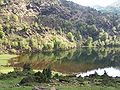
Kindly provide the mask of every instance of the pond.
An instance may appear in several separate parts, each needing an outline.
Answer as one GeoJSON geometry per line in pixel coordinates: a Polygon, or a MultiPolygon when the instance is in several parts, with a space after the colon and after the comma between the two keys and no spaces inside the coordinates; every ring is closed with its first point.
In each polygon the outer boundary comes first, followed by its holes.
{"type": "Polygon", "coordinates": [[[66,51],[47,52],[35,53],[23,54],[16,58],[10,59],[12,60],[6,61],[5,60],[3,66],[1,62],[0,71],[1,73],[4,72],[12,71],[21,69],[22,66],[27,63],[31,64],[33,69],[36,70],[41,70],[49,66],[50,65],[53,71],[58,72],[65,74],[76,74],[79,76],[87,76],[96,72],[100,75],[102,75],[104,72],[105,71],[107,72],[109,76],[114,76],[112,77],[120,76],[120,48],[80,48],[78,49],[74,49],[66,51]],[[6,62],[6,65],[5,63],[6,62]]]}

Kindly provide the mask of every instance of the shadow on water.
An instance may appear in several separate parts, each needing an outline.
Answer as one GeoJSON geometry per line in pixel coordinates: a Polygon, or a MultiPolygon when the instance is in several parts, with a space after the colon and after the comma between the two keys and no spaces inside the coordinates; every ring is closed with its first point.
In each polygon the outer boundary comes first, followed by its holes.
{"type": "Polygon", "coordinates": [[[48,52],[34,53],[24,54],[15,59],[9,61],[10,66],[15,68],[17,67],[21,67],[26,63],[30,63],[33,67],[33,69],[40,70],[41,70],[45,68],[49,65],[51,65],[52,69],[52,70],[63,73],[71,74],[81,72],[85,72],[98,69],[102,69],[111,67],[115,68],[119,68],[120,65],[120,48],[80,48],[78,49],[74,49],[67,51],[52,52],[48,52]]]}

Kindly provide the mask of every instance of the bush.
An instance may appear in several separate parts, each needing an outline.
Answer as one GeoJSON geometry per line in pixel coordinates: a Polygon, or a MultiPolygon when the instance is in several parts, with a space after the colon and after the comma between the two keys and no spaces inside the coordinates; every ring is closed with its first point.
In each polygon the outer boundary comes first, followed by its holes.
{"type": "Polygon", "coordinates": [[[22,29],[26,31],[27,31],[29,27],[28,23],[22,23],[22,29]]]}
{"type": "Polygon", "coordinates": [[[54,49],[60,49],[60,47],[61,41],[59,39],[55,38],[53,38],[54,45],[54,49]]]}
{"type": "MultiPolygon", "coordinates": [[[[28,75],[30,76],[26,75],[28,76],[24,78],[20,81],[20,84],[25,85],[25,84],[29,84],[34,82],[39,83],[48,83],[50,80],[52,76],[51,68],[49,67],[45,69],[44,69],[42,73],[40,72],[38,72],[34,74],[28,75]]],[[[25,67],[27,66],[26,64],[25,67]]],[[[26,69],[25,68],[25,70],[26,70],[26,69]]]]}
{"type": "Polygon", "coordinates": [[[29,47],[29,43],[24,39],[18,42],[18,44],[19,48],[23,48],[23,49],[27,50],[31,47],[29,47]]]}
{"type": "Polygon", "coordinates": [[[52,50],[54,48],[54,44],[51,42],[47,43],[46,42],[43,46],[43,50],[52,50]]]}
{"type": "Polygon", "coordinates": [[[4,36],[6,34],[2,31],[0,31],[0,38],[2,39],[4,36]]]}
{"type": "Polygon", "coordinates": [[[23,67],[23,72],[27,72],[32,71],[32,67],[31,64],[24,64],[23,67]]]}
{"type": "Polygon", "coordinates": [[[86,41],[86,45],[90,47],[92,47],[93,39],[92,37],[88,37],[88,40],[86,41]]]}
{"type": "Polygon", "coordinates": [[[35,77],[31,75],[31,76],[26,77],[21,80],[19,84],[22,85],[24,85],[35,82],[36,81],[35,77]]]}
{"type": "Polygon", "coordinates": [[[70,32],[68,33],[67,34],[68,39],[72,42],[74,41],[74,37],[72,33],[70,32]]]}
{"type": "Polygon", "coordinates": [[[18,22],[19,21],[19,17],[15,14],[13,14],[12,19],[13,17],[13,21],[18,22]]]}

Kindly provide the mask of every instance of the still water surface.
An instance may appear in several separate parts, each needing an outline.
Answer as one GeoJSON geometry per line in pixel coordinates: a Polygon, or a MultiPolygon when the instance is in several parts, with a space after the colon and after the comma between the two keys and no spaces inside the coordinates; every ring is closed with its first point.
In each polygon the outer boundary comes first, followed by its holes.
{"type": "Polygon", "coordinates": [[[6,62],[6,65],[4,62],[4,64],[0,66],[0,72],[6,72],[16,70],[17,67],[17,70],[22,67],[25,63],[27,63],[31,64],[34,70],[41,70],[45,68],[49,65],[51,65],[53,71],[59,72],[67,74],[78,74],[78,76],[80,75],[84,77],[85,76],[89,76],[87,75],[93,74],[96,72],[100,75],[102,75],[104,72],[105,71],[107,72],[109,76],[114,76],[112,77],[120,76],[120,48],[81,48],[79,49],[73,49],[68,51],[50,52],[33,53],[25,54],[22,55],[17,58],[15,58],[6,62]],[[4,70],[3,68],[4,66],[4,70]]]}

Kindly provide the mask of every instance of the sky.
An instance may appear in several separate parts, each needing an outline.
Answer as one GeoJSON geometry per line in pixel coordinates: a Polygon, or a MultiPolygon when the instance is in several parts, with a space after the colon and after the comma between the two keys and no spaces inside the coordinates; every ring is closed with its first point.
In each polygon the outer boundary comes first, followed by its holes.
{"type": "Polygon", "coordinates": [[[113,3],[119,0],[69,0],[67,1],[72,1],[81,5],[86,6],[93,6],[98,5],[104,7],[113,3]]]}

